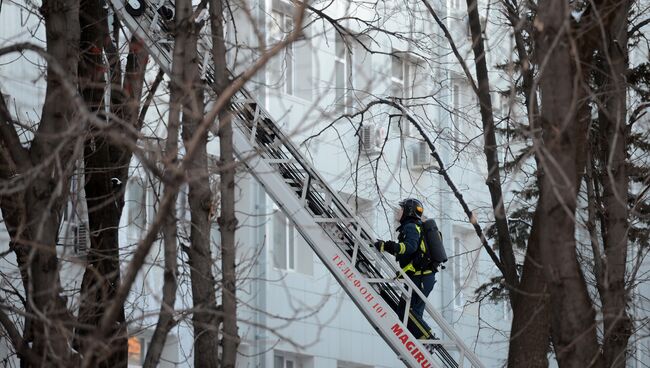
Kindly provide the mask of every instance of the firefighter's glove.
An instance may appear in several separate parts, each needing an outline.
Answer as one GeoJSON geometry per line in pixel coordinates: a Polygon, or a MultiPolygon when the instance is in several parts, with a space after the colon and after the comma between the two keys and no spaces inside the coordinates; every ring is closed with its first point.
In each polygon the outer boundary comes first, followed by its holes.
{"type": "Polygon", "coordinates": [[[381,252],[384,251],[384,241],[382,240],[378,240],[374,243],[374,247],[381,252]]]}
{"type": "Polygon", "coordinates": [[[381,252],[385,251],[394,254],[395,254],[399,252],[400,247],[398,243],[391,240],[386,241],[380,240],[379,240],[373,245],[381,252]]]}
{"type": "Polygon", "coordinates": [[[399,253],[400,247],[399,243],[396,242],[391,240],[389,240],[384,242],[384,250],[394,255],[399,253]]]}
{"type": "Polygon", "coordinates": [[[399,253],[399,243],[395,242],[391,240],[389,240],[384,244],[384,248],[387,252],[391,254],[395,254],[399,253]]]}

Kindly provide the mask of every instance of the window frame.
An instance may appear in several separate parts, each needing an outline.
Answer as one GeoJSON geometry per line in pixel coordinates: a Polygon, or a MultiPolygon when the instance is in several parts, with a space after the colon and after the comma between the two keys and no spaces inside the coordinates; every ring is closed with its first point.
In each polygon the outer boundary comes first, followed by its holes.
{"type": "Polygon", "coordinates": [[[354,102],[352,96],[354,72],[353,58],[348,44],[343,36],[339,32],[335,30],[334,43],[334,65],[335,99],[336,110],[345,113],[351,113],[353,108],[354,102]],[[343,85],[339,86],[339,79],[340,77],[343,85]],[[342,71],[343,75],[339,76],[339,70],[342,71]]]}
{"type": "Polygon", "coordinates": [[[140,346],[140,351],[137,355],[139,362],[132,361],[132,356],[135,356],[135,354],[128,350],[127,357],[127,367],[143,367],[145,359],[147,350],[147,341],[144,337],[136,336],[129,336],[128,339],[129,342],[133,340],[137,342],[140,346]]]}
{"type": "MultiPolygon", "coordinates": [[[[417,57],[407,52],[395,51],[394,49],[391,56],[391,68],[390,73],[391,87],[391,94],[395,97],[401,99],[410,99],[414,98],[415,94],[414,92],[419,68],[421,60],[419,62],[417,57]],[[394,64],[396,59],[399,60],[399,77],[395,73],[396,69],[394,64]],[[399,85],[400,94],[396,93],[395,85],[399,85]]],[[[410,122],[406,119],[400,118],[400,123],[402,134],[408,136],[412,136],[412,130],[410,122]]]]}
{"type": "MultiPolygon", "coordinates": [[[[280,70],[278,71],[282,85],[280,89],[283,94],[294,96],[296,91],[295,78],[296,69],[294,42],[286,45],[281,53],[281,60],[279,63],[280,70]]],[[[270,14],[270,18],[268,33],[270,44],[276,44],[282,42],[284,36],[293,29],[294,25],[292,15],[280,9],[272,8],[270,14]]]]}
{"type": "Polygon", "coordinates": [[[298,359],[280,354],[274,354],[274,361],[273,368],[297,368],[301,368],[302,366],[301,362],[298,359]],[[283,361],[279,364],[281,364],[281,367],[277,367],[276,365],[277,361],[275,360],[280,359],[283,361]]]}
{"type": "Polygon", "coordinates": [[[451,95],[452,109],[453,139],[454,137],[454,148],[458,151],[461,147],[462,129],[461,122],[461,118],[460,114],[462,106],[462,84],[458,81],[452,81],[451,95]]]}
{"type": "Polygon", "coordinates": [[[453,295],[454,307],[458,309],[463,307],[464,302],[463,287],[463,281],[461,272],[463,268],[462,255],[463,253],[461,241],[461,236],[454,236],[454,241],[453,276],[452,284],[453,288],[453,295]]]}
{"type": "Polygon", "coordinates": [[[396,56],[395,51],[391,57],[391,93],[396,97],[401,98],[405,98],[406,91],[405,80],[405,62],[404,58],[397,55],[396,56]],[[394,64],[396,60],[399,60],[399,71],[400,75],[396,77],[395,73],[396,69],[394,64]],[[393,87],[397,84],[401,87],[399,87],[400,92],[399,96],[395,93],[397,89],[393,87]]]}
{"type": "Polygon", "coordinates": [[[134,227],[139,235],[140,234],[144,233],[147,228],[150,215],[148,206],[149,204],[149,187],[146,178],[139,175],[133,175],[127,183],[129,192],[128,200],[127,217],[128,225],[134,227]],[[133,192],[137,188],[138,192],[133,192]]]}
{"type": "Polygon", "coordinates": [[[501,301],[503,310],[503,319],[506,320],[506,321],[511,319],[511,307],[509,301],[510,300],[505,299],[501,301]]]}
{"type": "Polygon", "coordinates": [[[273,250],[273,268],[290,272],[297,272],[298,255],[296,249],[296,234],[297,230],[295,226],[282,210],[273,202],[273,211],[271,221],[271,233],[269,239],[272,239],[273,243],[272,252],[273,250]],[[278,264],[279,261],[276,255],[276,250],[278,245],[275,240],[276,236],[276,231],[278,228],[276,222],[280,217],[283,218],[284,226],[283,224],[284,252],[284,259],[283,261],[284,267],[280,264],[278,264]]]}

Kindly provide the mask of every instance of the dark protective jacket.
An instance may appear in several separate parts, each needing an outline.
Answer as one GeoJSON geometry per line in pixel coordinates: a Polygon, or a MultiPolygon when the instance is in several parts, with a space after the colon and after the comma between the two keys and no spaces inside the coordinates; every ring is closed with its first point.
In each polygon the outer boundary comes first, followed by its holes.
{"type": "Polygon", "coordinates": [[[434,270],[416,270],[412,263],[415,253],[419,251],[425,252],[426,248],[424,243],[424,239],[421,235],[422,227],[422,222],[419,220],[410,218],[403,221],[397,229],[398,233],[398,249],[395,249],[394,253],[401,268],[407,273],[411,272],[416,275],[430,273],[434,270]]]}

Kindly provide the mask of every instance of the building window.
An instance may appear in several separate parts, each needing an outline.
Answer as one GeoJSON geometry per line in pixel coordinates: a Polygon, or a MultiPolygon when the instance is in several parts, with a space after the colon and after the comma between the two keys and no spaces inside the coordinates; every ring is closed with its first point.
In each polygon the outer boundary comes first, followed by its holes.
{"type": "Polygon", "coordinates": [[[141,367],[144,362],[145,354],[144,347],[145,343],[143,338],[133,336],[128,338],[128,367],[141,367]]]}
{"type": "Polygon", "coordinates": [[[511,309],[510,304],[508,299],[507,298],[501,301],[503,314],[503,319],[505,320],[509,320],[511,317],[511,309]]]}
{"type": "Polygon", "coordinates": [[[497,96],[494,100],[498,102],[499,110],[500,120],[508,120],[511,114],[509,97],[503,95],[497,94],[497,96]]]}
{"type": "Polygon", "coordinates": [[[358,108],[365,105],[367,99],[372,98],[374,90],[378,81],[373,70],[372,55],[370,51],[372,47],[373,42],[368,35],[357,35],[353,41],[347,44],[351,47],[352,59],[352,72],[352,84],[352,100],[354,107],[358,108]]]}
{"type": "Polygon", "coordinates": [[[288,353],[277,351],[274,356],[273,368],[298,368],[309,367],[314,366],[313,358],[309,356],[288,353]]]}
{"type": "MultiPolygon", "coordinates": [[[[274,58],[269,64],[270,72],[269,84],[274,85],[279,85],[283,93],[291,95],[295,94],[295,75],[294,44],[292,43],[285,47],[284,51],[274,58]]],[[[269,27],[270,43],[275,44],[281,42],[285,36],[293,30],[293,18],[288,14],[273,9],[269,27]]]]}
{"type": "Polygon", "coordinates": [[[391,83],[392,93],[394,97],[403,98],[408,98],[412,97],[412,92],[409,86],[410,75],[411,69],[407,60],[403,57],[392,55],[391,58],[391,83]]]}
{"type": "Polygon", "coordinates": [[[337,368],[373,368],[370,366],[364,365],[350,362],[338,361],[337,362],[337,368]]]}
{"type": "Polygon", "coordinates": [[[129,224],[134,226],[140,232],[145,230],[147,222],[147,189],[143,178],[136,177],[129,181],[129,192],[128,218],[129,224]]]}
{"type": "Polygon", "coordinates": [[[351,53],[350,54],[349,46],[339,32],[335,32],[335,89],[336,93],[335,94],[337,111],[341,112],[350,113],[352,108],[352,104],[353,88],[352,84],[353,76],[353,69],[351,53]]]}
{"type": "Polygon", "coordinates": [[[272,219],[272,228],[273,252],[274,266],[279,269],[292,270],[296,270],[295,227],[282,211],[274,207],[275,210],[272,219]]]}
{"type": "Polygon", "coordinates": [[[273,264],[275,268],[284,270],[295,271],[307,275],[313,275],[313,252],[307,242],[293,223],[281,210],[274,205],[274,210],[271,220],[271,234],[270,234],[273,264]]]}
{"type": "Polygon", "coordinates": [[[65,205],[63,213],[63,220],[72,222],[81,221],[80,217],[79,208],[83,199],[82,193],[83,187],[83,166],[83,160],[77,166],[70,180],[70,191],[69,198],[65,205]]]}
{"type": "MultiPolygon", "coordinates": [[[[410,99],[415,97],[415,90],[418,77],[417,72],[418,64],[406,55],[402,53],[399,55],[391,55],[391,94],[395,97],[403,99],[410,99]]],[[[406,119],[400,119],[399,123],[400,125],[402,134],[409,135],[411,134],[411,127],[409,121],[406,119]]]]}
{"type": "Polygon", "coordinates": [[[452,117],[453,129],[454,147],[458,150],[461,146],[461,119],[460,115],[461,111],[461,87],[459,83],[454,82],[452,85],[452,117]]]}
{"type": "Polygon", "coordinates": [[[275,355],[274,358],[274,368],[301,368],[303,367],[302,363],[298,360],[293,358],[287,357],[280,355],[275,355]]]}
{"type": "Polygon", "coordinates": [[[459,237],[454,237],[453,274],[453,285],[454,307],[463,307],[463,294],[462,290],[463,282],[463,274],[462,253],[463,253],[461,241],[459,237]]]}

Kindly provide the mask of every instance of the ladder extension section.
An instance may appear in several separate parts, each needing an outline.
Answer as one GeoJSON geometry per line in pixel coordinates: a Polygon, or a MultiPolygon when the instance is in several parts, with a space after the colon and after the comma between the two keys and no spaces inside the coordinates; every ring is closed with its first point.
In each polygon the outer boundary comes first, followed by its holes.
{"type": "MultiPolygon", "coordinates": [[[[235,154],[295,225],[301,234],[372,325],[406,365],[413,368],[448,367],[484,367],[472,351],[468,348],[442,316],[393,262],[372,247],[373,239],[368,225],[357,217],[349,207],[316,171],[278,126],[270,114],[243,88],[232,98],[230,110],[233,115],[233,134],[235,154]],[[424,320],[437,332],[442,334],[443,338],[434,337],[430,340],[418,340],[407,330],[408,312],[398,317],[400,302],[407,307],[401,309],[408,311],[411,298],[415,293],[426,301],[424,320]],[[402,272],[402,278],[395,277],[402,272]]],[[[174,4],[171,0],[111,0],[114,12],[132,32],[138,35],[162,70],[170,76],[171,72],[173,41],[168,25],[173,22],[174,4]]],[[[203,27],[198,46],[199,61],[203,79],[212,82],[211,41],[207,27],[203,27]]]]}

